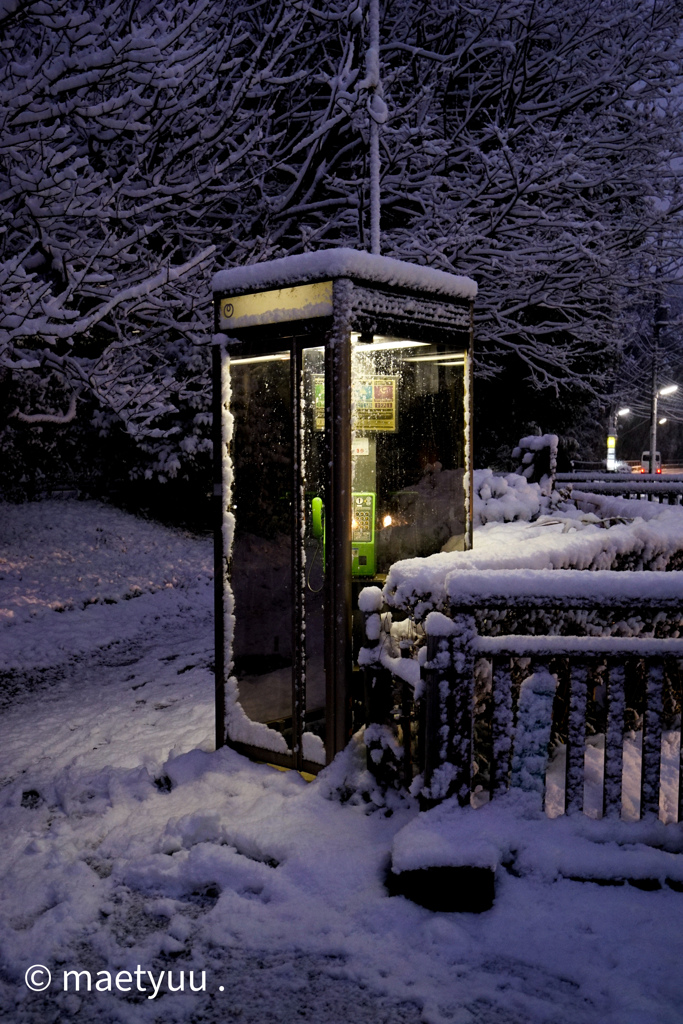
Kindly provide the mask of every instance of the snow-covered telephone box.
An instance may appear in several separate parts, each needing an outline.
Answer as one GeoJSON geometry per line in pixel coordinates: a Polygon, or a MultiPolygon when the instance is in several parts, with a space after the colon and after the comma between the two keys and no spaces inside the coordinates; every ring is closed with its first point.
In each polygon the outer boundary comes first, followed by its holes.
{"type": "Polygon", "coordinates": [[[382,583],[391,564],[399,559],[470,547],[470,426],[472,306],[477,286],[470,279],[340,247],[220,272],[215,276],[214,405],[216,535],[216,666],[217,746],[227,742],[248,755],[280,765],[315,772],[345,746],[358,721],[358,674],[352,663],[352,616],[360,588],[382,583]]]}

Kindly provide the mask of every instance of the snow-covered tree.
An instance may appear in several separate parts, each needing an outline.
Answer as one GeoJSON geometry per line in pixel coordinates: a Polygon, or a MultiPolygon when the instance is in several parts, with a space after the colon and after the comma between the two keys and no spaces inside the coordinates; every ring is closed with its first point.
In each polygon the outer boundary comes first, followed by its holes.
{"type": "Polygon", "coordinates": [[[193,375],[196,341],[203,335],[205,314],[176,285],[208,264],[207,246],[183,247],[172,230],[173,206],[196,196],[200,169],[181,151],[184,134],[201,131],[200,114],[193,107],[214,67],[202,47],[206,30],[194,10],[169,5],[137,14],[132,4],[91,5],[31,1],[5,5],[0,25],[3,64],[0,70],[0,246],[0,355],[4,371],[16,379],[26,370],[63,381],[65,408],[45,408],[41,391],[34,392],[36,408],[6,408],[8,416],[26,422],[72,420],[83,392],[93,392],[107,409],[124,418],[133,432],[176,409],[193,375]],[[176,87],[182,80],[193,86],[186,105],[176,87]]]}
{"type": "Polygon", "coordinates": [[[290,160],[306,163],[306,154],[348,116],[329,95],[321,107],[316,98],[293,108],[294,95],[311,79],[311,62],[324,50],[325,32],[317,40],[308,2],[214,0],[89,2],[85,0],[10,0],[0,6],[0,358],[8,430],[36,423],[70,423],[87,395],[97,403],[97,424],[104,431],[116,420],[155,454],[155,471],[173,477],[182,459],[207,449],[208,343],[211,325],[209,280],[215,246],[231,262],[267,256],[277,229],[264,222],[257,198],[276,180],[280,206],[290,209],[296,200],[287,186],[290,160]],[[32,383],[32,401],[26,402],[26,381],[32,383]]]}
{"type": "MultiPolygon", "coordinates": [[[[493,0],[406,0],[384,4],[380,53],[386,116],[382,118],[382,251],[400,258],[471,274],[481,283],[476,309],[477,373],[490,381],[478,387],[478,439],[491,434],[482,452],[490,456],[496,449],[495,435],[510,432],[511,443],[530,429],[530,415],[545,430],[571,433],[571,418],[585,418],[591,397],[613,390],[612,374],[645,291],[652,289],[653,269],[666,237],[665,277],[676,278],[682,260],[681,189],[681,4],[615,0],[540,0],[532,4],[493,0]]],[[[326,7],[318,26],[328,37],[313,80],[293,84],[279,123],[292,130],[286,110],[322,110],[329,95],[350,114],[295,160],[279,161],[277,149],[270,150],[277,173],[264,173],[262,190],[248,209],[265,228],[248,257],[260,259],[356,237],[368,246],[368,93],[363,81],[367,26],[361,17],[345,19],[342,5],[326,7]],[[343,53],[347,77],[338,74],[343,53]]]]}
{"type": "Polygon", "coordinates": [[[600,389],[606,350],[619,341],[622,319],[665,224],[675,266],[679,257],[681,114],[675,98],[680,79],[680,28],[683,0],[478,0],[385,0],[380,47],[381,95],[374,89],[365,0],[161,0],[5,0],[0,9],[0,354],[9,430],[45,415],[67,423],[90,394],[102,430],[116,420],[153,453],[156,472],[169,476],[207,447],[208,341],[211,329],[209,280],[212,269],[337,244],[368,246],[368,107],[381,126],[383,252],[477,277],[481,284],[477,308],[479,371],[523,374],[542,387],[600,389]],[[23,373],[51,384],[22,402],[13,400],[23,373]]]}
{"type": "MultiPolygon", "coordinates": [[[[680,81],[682,3],[640,0],[541,0],[529,4],[511,0],[403,0],[385,5],[380,56],[388,116],[382,130],[382,222],[385,253],[473,275],[482,283],[477,305],[477,349],[484,357],[478,368],[499,366],[510,353],[539,384],[598,383],[603,371],[601,353],[619,337],[621,316],[637,271],[666,222],[674,264],[681,262],[681,108],[671,97],[680,81]]],[[[269,240],[288,250],[348,238],[355,226],[349,210],[364,211],[356,220],[367,230],[366,116],[363,104],[356,102],[348,120],[327,137],[306,177],[291,169],[284,189],[281,180],[266,177],[261,205],[264,221],[274,227],[269,240]]],[[[355,92],[339,84],[334,62],[324,82],[340,107],[351,104],[355,92]]]]}

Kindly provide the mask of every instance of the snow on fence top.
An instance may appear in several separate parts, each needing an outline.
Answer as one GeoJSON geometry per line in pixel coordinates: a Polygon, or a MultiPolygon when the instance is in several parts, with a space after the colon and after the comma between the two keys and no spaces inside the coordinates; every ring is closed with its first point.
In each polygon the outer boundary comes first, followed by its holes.
{"type": "Polygon", "coordinates": [[[665,475],[635,472],[608,472],[603,470],[574,472],[560,472],[556,474],[556,482],[564,484],[579,484],[583,485],[588,483],[621,482],[652,483],[665,485],[671,483],[683,483],[683,473],[669,473],[665,475]]]}
{"type": "Polygon", "coordinates": [[[612,601],[661,600],[683,603],[683,573],[677,572],[668,573],[605,571],[587,574],[584,570],[569,569],[559,573],[555,570],[520,569],[494,570],[489,569],[476,572],[454,572],[446,578],[446,594],[451,604],[467,604],[495,598],[582,601],[589,605],[612,601]]]}
{"type": "MultiPolygon", "coordinates": [[[[474,548],[469,551],[442,552],[425,558],[407,559],[396,563],[390,568],[383,594],[389,605],[409,610],[420,620],[431,610],[445,610],[458,592],[462,593],[477,586],[476,580],[481,570],[628,570],[661,570],[676,567],[683,550],[683,509],[678,506],[655,506],[659,513],[650,517],[653,508],[647,502],[618,502],[627,506],[633,521],[603,528],[594,514],[583,517],[575,507],[571,516],[561,512],[538,519],[534,522],[492,523],[475,531],[474,548]],[[641,508],[647,512],[648,521],[636,514],[641,508]]],[[[636,575],[609,573],[604,586],[616,596],[615,580],[617,575],[629,577],[632,582],[623,581],[619,587],[633,586],[637,592],[643,580],[641,571],[636,575]]],[[[564,571],[551,586],[561,589],[570,585],[570,575],[564,571]]],[[[581,585],[593,586],[592,580],[581,585]]],[[[580,579],[588,580],[583,572],[580,579]]]]}
{"type": "Polygon", "coordinates": [[[474,299],[477,293],[477,284],[470,278],[361,251],[342,247],[286,257],[266,262],[222,270],[214,275],[212,285],[214,292],[237,294],[252,290],[256,291],[343,277],[347,277],[369,283],[381,284],[444,296],[449,298],[474,299]]]}
{"type": "Polygon", "coordinates": [[[648,521],[662,517],[662,505],[657,502],[642,500],[635,504],[633,500],[616,496],[571,488],[571,501],[576,504],[578,508],[588,513],[593,512],[599,517],[622,517],[629,520],[636,518],[648,521]]]}

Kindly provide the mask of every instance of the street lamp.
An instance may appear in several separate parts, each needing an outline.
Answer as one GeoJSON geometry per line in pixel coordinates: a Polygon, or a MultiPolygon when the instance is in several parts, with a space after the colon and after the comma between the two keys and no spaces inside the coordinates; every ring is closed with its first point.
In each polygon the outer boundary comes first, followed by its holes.
{"type": "Polygon", "coordinates": [[[653,388],[652,397],[652,409],[651,418],[650,441],[649,472],[653,475],[656,471],[657,431],[658,423],[665,422],[662,420],[658,420],[658,401],[659,397],[666,397],[675,393],[678,389],[678,384],[672,384],[659,389],[653,388]]]}
{"type": "Polygon", "coordinates": [[[607,440],[607,449],[606,468],[608,472],[612,472],[616,470],[616,451],[617,429],[617,419],[629,414],[631,409],[624,407],[611,414],[609,430],[607,440]]]}

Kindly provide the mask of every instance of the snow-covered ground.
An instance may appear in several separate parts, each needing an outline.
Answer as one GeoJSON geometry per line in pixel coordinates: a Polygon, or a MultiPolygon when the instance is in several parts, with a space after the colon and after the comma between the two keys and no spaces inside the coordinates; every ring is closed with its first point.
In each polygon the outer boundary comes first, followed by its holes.
{"type": "MultiPolygon", "coordinates": [[[[668,889],[652,892],[501,873],[494,908],[481,916],[432,913],[386,892],[383,882],[393,838],[418,812],[410,801],[376,802],[357,750],[351,749],[309,785],[296,774],[250,763],[227,749],[212,753],[213,724],[211,543],[157,526],[96,503],[47,502],[0,509],[0,701],[0,823],[0,1016],[18,1024],[70,1021],[277,1024],[301,1019],[326,1024],[679,1024],[683,1017],[683,894],[668,889]],[[53,981],[44,992],[29,991],[24,978],[29,967],[48,967],[53,981]],[[81,975],[80,992],[63,992],[65,970],[89,971],[93,990],[81,975]]],[[[36,970],[28,976],[38,988],[48,976],[36,970]]]]}

